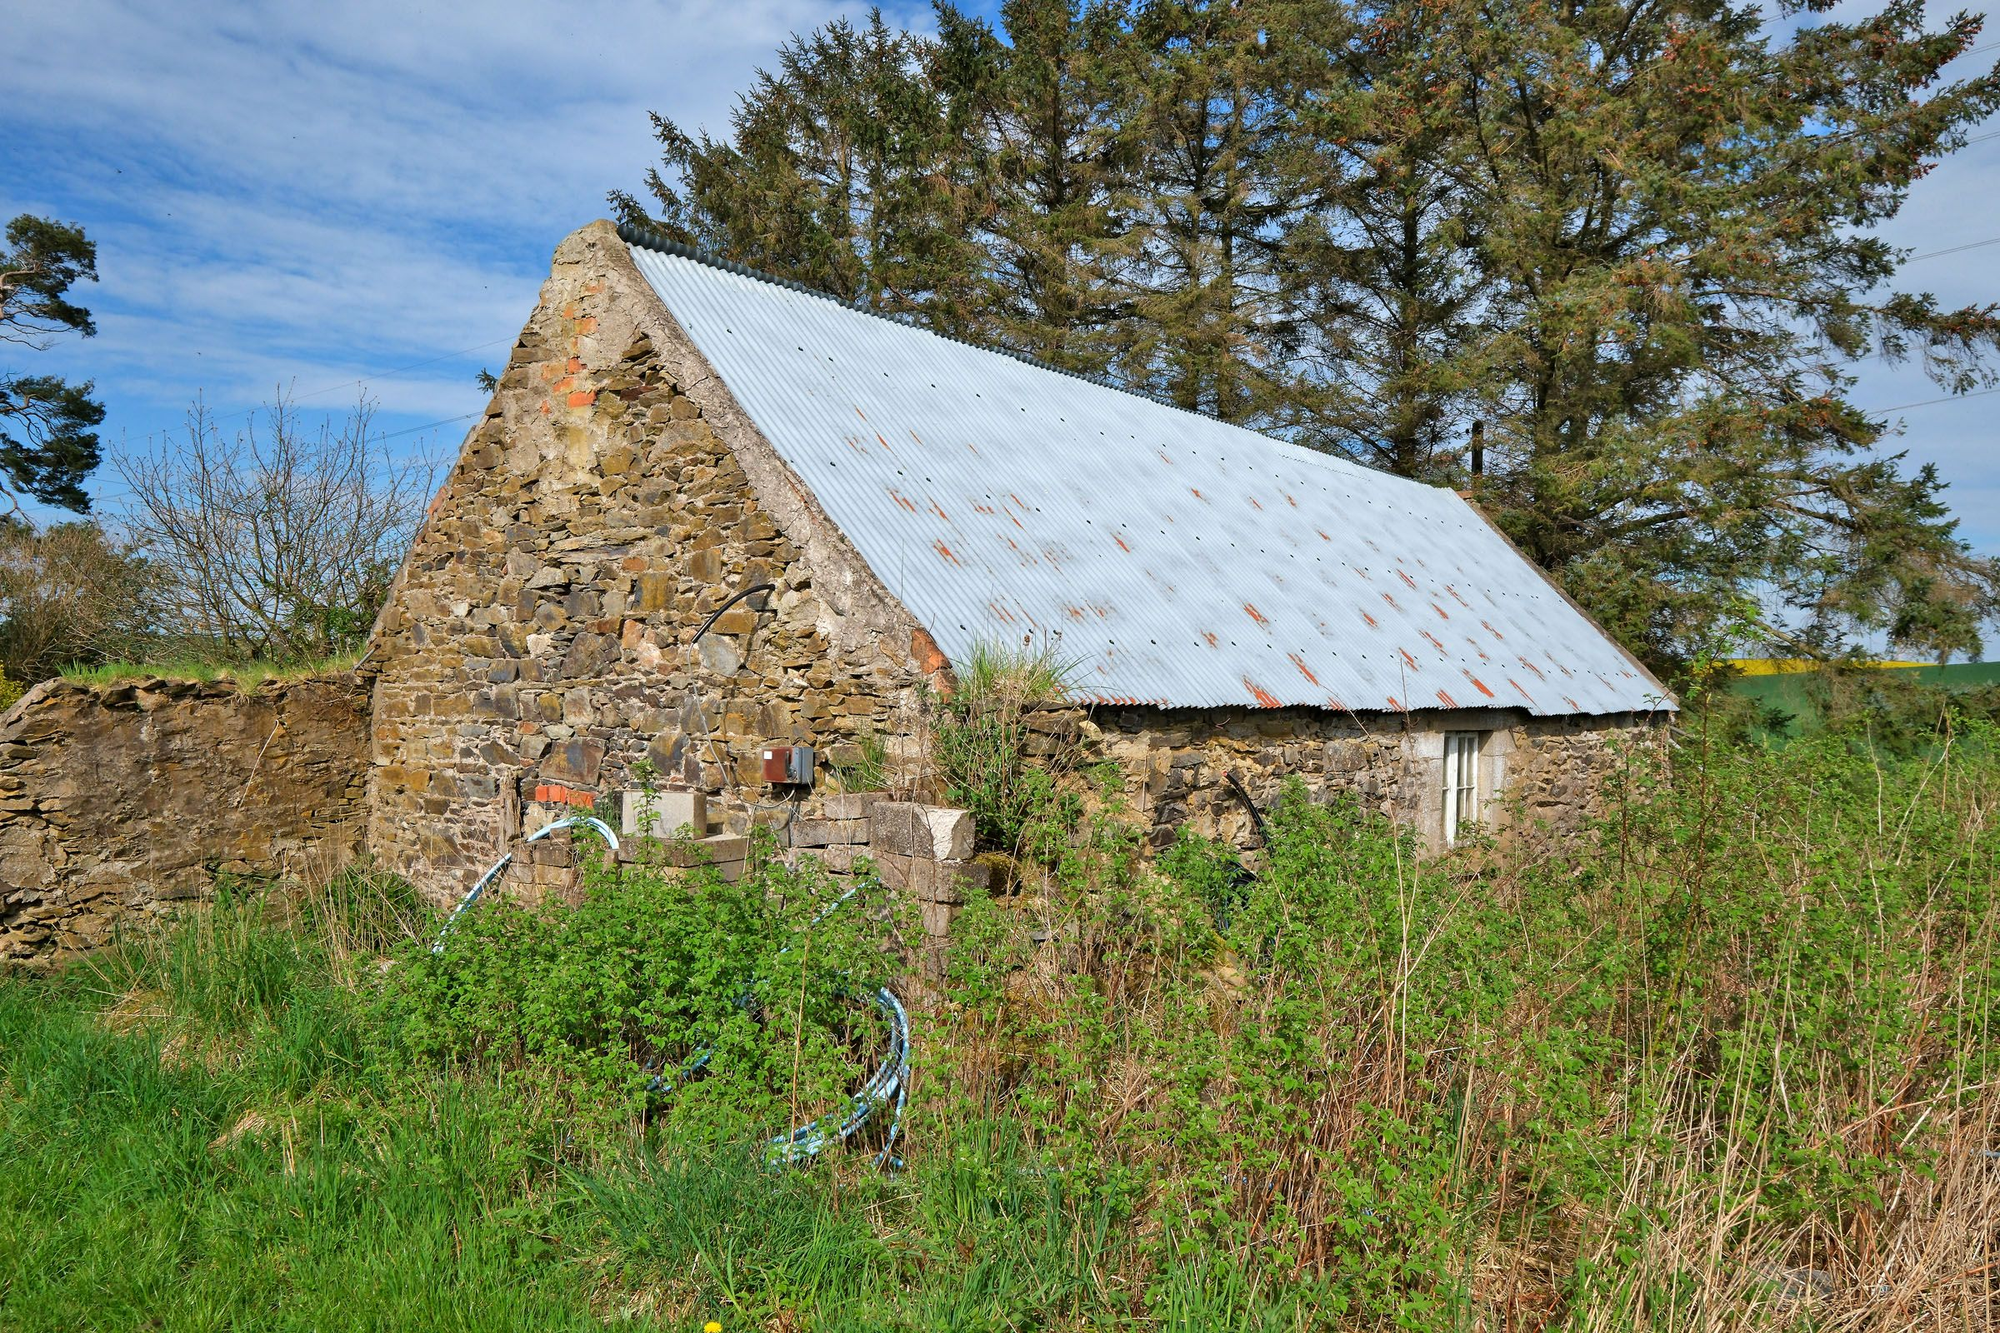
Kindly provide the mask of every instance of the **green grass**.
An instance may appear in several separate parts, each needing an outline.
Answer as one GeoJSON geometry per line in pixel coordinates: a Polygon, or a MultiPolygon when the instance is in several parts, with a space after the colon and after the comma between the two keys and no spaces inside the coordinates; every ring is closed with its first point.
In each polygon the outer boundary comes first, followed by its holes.
{"type": "Polygon", "coordinates": [[[130,679],[159,678],[183,681],[230,682],[247,691],[268,680],[288,680],[352,670],[362,655],[357,651],[305,662],[285,663],[262,662],[222,663],[199,658],[167,659],[158,661],[109,663],[91,667],[75,667],[62,672],[60,679],[86,685],[109,685],[130,679]]]}
{"type": "MultiPolygon", "coordinates": [[[[1849,668],[1830,674],[1808,671],[1736,676],[1728,685],[1729,692],[1750,702],[1772,719],[1790,719],[1781,727],[1771,728],[1776,735],[1816,734],[1826,726],[1830,709],[1837,718],[1871,710],[1880,713],[1902,708],[1921,712],[1923,701],[1946,695],[1991,694],[2000,683],[2000,661],[1935,666],[1884,668],[1849,668]]],[[[1937,706],[1932,702],[1929,711],[1934,719],[1937,706]]]]}
{"type": "Polygon", "coordinates": [[[839,995],[910,922],[870,909],[814,926],[827,886],[768,867],[734,886],[634,869],[593,872],[581,907],[484,905],[433,957],[434,918],[396,882],[354,874],[308,894],[228,885],[213,909],[53,977],[0,976],[0,1328],[23,1329],[665,1328],[849,1330],[1737,1328],[1992,1327],[2000,1251],[2000,1089],[1992,1032],[2000,1005],[2000,753],[1977,723],[1919,759],[1868,752],[1832,736],[1737,749],[1685,733],[1671,787],[1636,762],[1607,822],[1556,859],[1480,844],[1433,859],[1376,819],[1293,795],[1274,810],[1260,877],[1244,882],[1229,850],[1187,838],[1154,870],[1133,861],[1116,810],[1088,804],[1059,856],[1022,859],[1019,902],[968,906],[939,995],[915,1006],[916,1068],[901,1175],[875,1173],[869,1144],[797,1172],[765,1169],[754,1143],[797,1112],[801,1065],[844,1080],[839,995]],[[702,1022],[721,1057],[708,1076],[664,1097],[634,1097],[640,1060],[702,1022]],[[1775,1303],[1785,1269],[1824,1273],[1832,1294],[1808,1311],[1775,1303]]]}

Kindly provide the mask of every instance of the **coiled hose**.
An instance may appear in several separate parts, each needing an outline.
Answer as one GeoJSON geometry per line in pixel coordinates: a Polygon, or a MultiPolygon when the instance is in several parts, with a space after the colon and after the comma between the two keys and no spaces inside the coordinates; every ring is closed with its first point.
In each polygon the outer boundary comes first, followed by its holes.
{"type": "MultiPolygon", "coordinates": [[[[884,1146],[874,1159],[877,1168],[900,1169],[902,1160],[894,1154],[910,1076],[909,1016],[899,998],[886,987],[860,997],[882,1014],[890,1029],[889,1048],[882,1062],[852,1100],[845,1114],[831,1114],[805,1123],[767,1141],[764,1159],[773,1166],[803,1165],[817,1158],[831,1143],[845,1142],[860,1132],[885,1107],[891,1111],[884,1146]]],[[[440,954],[460,917],[472,907],[515,858],[511,850],[474,883],[445,921],[431,947],[433,955],[440,954]]],[[[570,816],[551,823],[524,839],[524,846],[565,828],[586,828],[597,833],[615,855],[620,848],[617,836],[606,823],[592,816],[570,816]]],[[[700,1073],[711,1062],[711,1051],[699,1051],[675,1078],[657,1074],[648,1085],[648,1091],[664,1092],[700,1073]]],[[[858,892],[853,887],[816,915],[808,928],[820,923],[858,892]]]]}

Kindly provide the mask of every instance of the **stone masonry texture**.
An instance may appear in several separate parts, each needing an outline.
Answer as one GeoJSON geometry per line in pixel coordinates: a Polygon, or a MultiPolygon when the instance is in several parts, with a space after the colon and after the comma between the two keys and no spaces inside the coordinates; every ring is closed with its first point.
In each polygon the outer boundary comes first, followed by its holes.
{"type": "Polygon", "coordinates": [[[1442,826],[1444,733],[1451,730],[1481,733],[1479,786],[1483,819],[1505,837],[1564,838],[1601,813],[1623,770],[1662,761],[1669,714],[1543,719],[1510,710],[1426,710],[1403,714],[1362,715],[1302,709],[1098,710],[1091,714],[1052,708],[1036,724],[1041,734],[1053,738],[1080,732],[1088,754],[1117,761],[1124,774],[1127,803],[1147,827],[1153,847],[1167,847],[1181,826],[1246,847],[1255,840],[1250,814],[1227,780],[1231,773],[1261,808],[1275,800],[1285,780],[1296,778],[1314,795],[1348,794],[1365,809],[1399,819],[1434,839],[1442,826]]]}
{"type": "Polygon", "coordinates": [[[211,892],[217,875],[324,877],[355,859],[363,839],[368,697],[365,683],[347,674],[263,684],[245,692],[232,684],[136,679],[101,686],[54,680],[35,687],[0,721],[0,963],[50,963],[109,943],[116,925],[131,928],[211,892]]]}
{"type": "MultiPolygon", "coordinates": [[[[377,626],[369,838],[378,859],[439,898],[461,890],[525,831],[648,779],[705,789],[713,832],[742,833],[773,796],[760,777],[765,745],[806,743],[835,758],[867,737],[907,748],[924,679],[943,665],[933,644],[888,598],[774,455],[759,453],[753,431],[658,305],[608,225],[596,224],[564,242],[540,303],[519,340],[493,400],[442,489],[377,626]],[[763,583],[773,590],[728,607],[697,644],[696,631],[736,594],[763,583]]],[[[515,878],[560,885],[568,859],[555,847],[517,864],[515,878]]]]}

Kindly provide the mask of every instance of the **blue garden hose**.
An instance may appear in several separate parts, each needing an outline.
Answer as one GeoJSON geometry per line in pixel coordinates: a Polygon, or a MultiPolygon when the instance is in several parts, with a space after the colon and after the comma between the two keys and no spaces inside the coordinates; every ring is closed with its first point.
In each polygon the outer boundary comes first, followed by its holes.
{"type": "MultiPolygon", "coordinates": [[[[894,1153],[910,1077],[909,1017],[899,998],[887,988],[879,988],[863,997],[887,1020],[890,1033],[889,1050],[884,1060],[852,1100],[844,1116],[830,1114],[801,1125],[766,1142],[766,1163],[776,1166],[804,1165],[815,1159],[831,1143],[844,1142],[860,1132],[882,1108],[891,1108],[886,1140],[875,1161],[878,1168],[900,1169],[902,1162],[894,1153]]],[[[459,918],[475,904],[515,858],[510,850],[471,887],[445,921],[430,950],[439,955],[459,918]]],[[[600,834],[614,855],[619,849],[619,839],[606,823],[592,816],[571,816],[551,823],[523,840],[529,844],[563,828],[588,828],[600,834]]],[[[712,1060],[712,1051],[702,1050],[673,1078],[659,1073],[648,1083],[649,1092],[663,1092],[703,1071],[712,1060]]],[[[857,892],[853,887],[819,913],[807,927],[816,926],[857,892]]]]}

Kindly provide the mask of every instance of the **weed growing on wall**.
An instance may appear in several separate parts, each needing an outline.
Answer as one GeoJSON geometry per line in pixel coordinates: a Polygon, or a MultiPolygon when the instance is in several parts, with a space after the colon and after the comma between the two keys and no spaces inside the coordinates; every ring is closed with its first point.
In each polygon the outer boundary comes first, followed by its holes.
{"type": "Polygon", "coordinates": [[[1073,668],[1049,645],[1011,648],[982,643],[975,644],[958,670],[954,691],[933,701],[929,750],[938,770],[945,799],[972,812],[982,844],[1009,854],[1046,852],[1051,841],[1059,843],[1081,812],[1063,780],[1076,761],[1075,745],[1064,743],[1037,714],[1068,699],[1073,668]]]}

